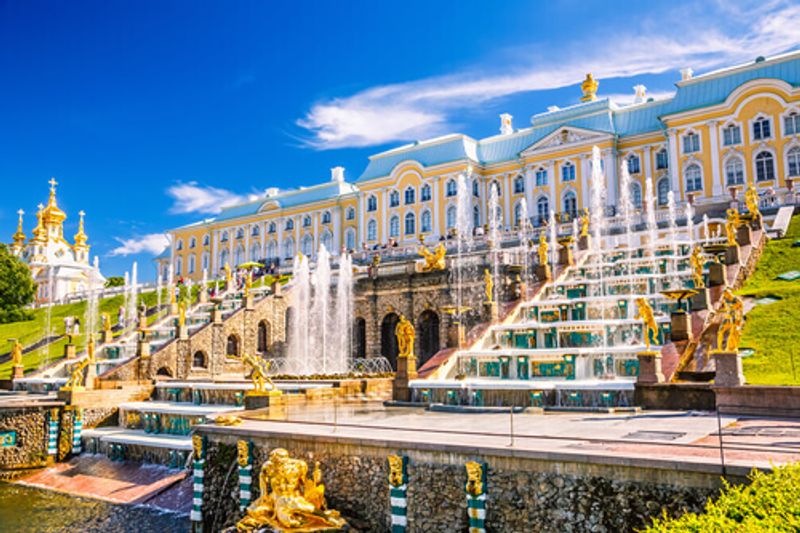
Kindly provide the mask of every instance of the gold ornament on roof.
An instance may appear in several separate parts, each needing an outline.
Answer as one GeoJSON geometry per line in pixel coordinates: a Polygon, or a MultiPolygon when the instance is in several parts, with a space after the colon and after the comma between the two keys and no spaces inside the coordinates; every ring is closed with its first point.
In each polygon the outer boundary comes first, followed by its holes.
{"type": "Polygon", "coordinates": [[[658,329],[653,309],[648,300],[644,297],[636,298],[637,312],[636,319],[642,319],[644,332],[644,338],[646,346],[646,350],[650,352],[651,344],[657,341],[658,329]]]}
{"type": "Polygon", "coordinates": [[[705,288],[705,284],[703,276],[704,265],[706,261],[700,246],[695,246],[695,247],[690,258],[690,262],[692,269],[692,273],[694,284],[694,288],[698,289],[705,288]]]}
{"type": "Polygon", "coordinates": [[[74,249],[88,248],[87,245],[88,237],[85,232],[84,225],[84,220],[85,212],[81,210],[78,214],[79,214],[79,227],[77,232],[74,237],[74,249]]]}
{"type": "Polygon", "coordinates": [[[56,197],[56,187],[59,183],[53,178],[51,178],[48,183],[50,184],[50,193],[47,206],[43,210],[42,215],[42,219],[45,226],[54,225],[60,226],[66,218],[66,214],[58,207],[56,197]]]}
{"type": "Polygon", "coordinates": [[[595,101],[597,98],[596,94],[598,89],[599,83],[593,76],[592,73],[587,73],[585,80],[582,82],[581,87],[583,94],[581,101],[584,102],[595,101]]]}
{"type": "Polygon", "coordinates": [[[439,243],[436,247],[433,252],[429,251],[427,247],[421,246],[418,252],[419,255],[424,257],[424,264],[422,270],[426,272],[445,269],[445,264],[446,248],[443,243],[439,243]]]}
{"type": "Polygon", "coordinates": [[[717,351],[726,352],[736,352],[738,349],[744,318],[744,305],[741,299],[735,295],[729,287],[723,293],[721,306],[719,312],[722,318],[717,337],[717,351]]]}
{"type": "Polygon", "coordinates": [[[237,530],[243,532],[255,531],[261,529],[275,530],[290,533],[335,530],[345,527],[346,523],[338,511],[327,509],[324,493],[325,487],[321,480],[321,470],[317,462],[310,478],[306,461],[291,458],[287,450],[280,447],[271,451],[268,460],[262,467],[259,475],[260,497],[248,507],[246,516],[236,524],[237,530]]]}
{"type": "Polygon", "coordinates": [[[414,355],[415,328],[407,318],[402,314],[395,330],[398,346],[398,357],[413,357],[414,355]]]}
{"type": "Polygon", "coordinates": [[[16,247],[22,247],[26,238],[23,228],[23,219],[24,211],[21,209],[17,211],[18,217],[18,224],[16,232],[13,236],[13,240],[16,247]]]}

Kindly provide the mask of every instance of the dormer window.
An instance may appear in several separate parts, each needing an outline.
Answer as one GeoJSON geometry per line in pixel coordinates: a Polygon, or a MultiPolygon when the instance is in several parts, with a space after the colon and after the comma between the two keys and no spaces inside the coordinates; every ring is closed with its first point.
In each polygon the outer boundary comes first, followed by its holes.
{"type": "Polygon", "coordinates": [[[395,207],[399,206],[400,202],[400,197],[399,192],[395,191],[391,191],[389,201],[390,207],[395,207]]]}
{"type": "Polygon", "coordinates": [[[628,170],[630,174],[639,174],[641,171],[640,158],[636,155],[630,155],[627,159],[628,166],[628,170]]]}
{"type": "Polygon", "coordinates": [[[800,134],[800,116],[797,112],[793,112],[784,118],[784,125],[785,135],[795,135],[800,134]]]}
{"type": "Polygon", "coordinates": [[[761,117],[756,119],[753,123],[753,136],[754,140],[762,140],[767,139],[771,137],[771,124],[769,119],[765,117],[761,117]]]}
{"type": "Polygon", "coordinates": [[[455,180],[451,179],[447,181],[446,186],[446,196],[449,197],[453,197],[457,195],[457,184],[455,180]]]}
{"type": "Polygon", "coordinates": [[[723,130],[723,145],[726,146],[736,145],[741,143],[741,129],[738,125],[732,124],[733,125],[726,126],[723,130]]]}

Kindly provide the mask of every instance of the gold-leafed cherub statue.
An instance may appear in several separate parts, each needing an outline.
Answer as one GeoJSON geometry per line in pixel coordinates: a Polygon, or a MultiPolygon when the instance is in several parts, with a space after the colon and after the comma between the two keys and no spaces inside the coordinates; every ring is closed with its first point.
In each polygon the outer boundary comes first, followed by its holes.
{"type": "Polygon", "coordinates": [[[418,254],[424,258],[424,263],[422,270],[426,272],[445,269],[446,246],[441,242],[435,247],[433,253],[426,247],[422,245],[419,249],[418,254]]]}
{"type": "Polygon", "coordinates": [[[694,289],[700,289],[705,288],[705,283],[703,275],[704,266],[706,261],[700,246],[695,246],[695,247],[690,258],[690,262],[692,270],[692,274],[694,283],[694,289]]]}
{"type": "Polygon", "coordinates": [[[414,353],[415,329],[411,322],[402,314],[395,330],[398,346],[398,357],[413,357],[414,353]]]}
{"type": "Polygon", "coordinates": [[[648,300],[644,297],[636,298],[637,310],[637,314],[635,318],[643,320],[644,338],[646,346],[646,350],[650,351],[651,345],[657,343],[658,333],[658,328],[653,309],[648,300]]]}
{"type": "Polygon", "coordinates": [[[492,275],[489,269],[485,267],[484,272],[484,286],[486,302],[491,304],[493,301],[493,289],[494,283],[492,275]]]}
{"type": "Polygon", "coordinates": [[[308,466],[305,461],[291,458],[286,449],[278,448],[271,451],[267,462],[262,466],[259,477],[260,492],[261,496],[248,507],[247,514],[236,526],[238,531],[249,532],[264,528],[288,533],[322,531],[342,528],[347,524],[338,511],[327,509],[324,494],[324,486],[321,482],[321,473],[318,462],[310,478],[308,474],[308,466]]]}
{"type": "Polygon", "coordinates": [[[744,306],[742,300],[734,294],[730,288],[724,291],[719,313],[722,317],[717,336],[717,351],[726,352],[736,352],[738,349],[744,318],[744,306]]]}

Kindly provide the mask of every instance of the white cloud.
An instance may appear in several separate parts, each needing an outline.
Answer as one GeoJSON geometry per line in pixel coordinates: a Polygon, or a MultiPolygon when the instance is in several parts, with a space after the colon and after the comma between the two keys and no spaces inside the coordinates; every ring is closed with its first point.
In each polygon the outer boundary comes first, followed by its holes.
{"type": "Polygon", "coordinates": [[[166,193],[173,198],[173,204],[170,209],[170,213],[179,214],[195,213],[204,214],[217,214],[224,208],[241,203],[257,199],[259,195],[255,193],[246,195],[241,195],[227,190],[209,186],[202,186],[193,181],[186,183],[179,183],[168,188],[166,193]]]}
{"type": "Polygon", "coordinates": [[[150,253],[154,255],[159,254],[168,246],[169,242],[165,234],[159,233],[154,233],[128,239],[123,239],[119,238],[115,239],[121,244],[110,252],[110,256],[125,256],[142,253],[150,253]]]}
{"type": "Polygon", "coordinates": [[[446,133],[451,127],[450,118],[465,108],[520,92],[553,89],[576,84],[590,71],[598,78],[624,78],[644,74],[656,74],[686,66],[702,71],[753,59],[755,55],[772,55],[797,46],[800,23],[800,6],[780,2],[762,3],[747,10],[747,16],[721,6],[718,14],[709,16],[693,25],[691,20],[651,22],[652,30],[643,31],[644,23],[636,35],[625,35],[622,27],[612,36],[598,34],[597,42],[581,42],[579,47],[565,47],[546,56],[546,60],[509,69],[507,74],[486,73],[477,67],[471,71],[370,88],[353,95],[316,103],[297,124],[309,133],[306,145],[319,149],[367,146],[446,133]]]}

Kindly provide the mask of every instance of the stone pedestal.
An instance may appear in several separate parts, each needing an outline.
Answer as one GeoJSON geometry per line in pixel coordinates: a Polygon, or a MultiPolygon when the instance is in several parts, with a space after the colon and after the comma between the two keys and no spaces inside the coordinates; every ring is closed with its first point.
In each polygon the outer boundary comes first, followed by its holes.
{"type": "Polygon", "coordinates": [[[568,245],[566,246],[562,246],[558,251],[558,264],[564,266],[574,266],[574,260],[572,247],[568,245]]]}
{"type": "Polygon", "coordinates": [[[645,384],[664,383],[665,379],[662,369],[662,357],[660,351],[650,350],[652,351],[644,351],[637,354],[639,365],[639,373],[637,379],[637,383],[645,384]]]}
{"type": "Polygon", "coordinates": [[[552,280],[552,273],[549,265],[546,264],[542,265],[540,264],[535,267],[534,273],[538,280],[543,281],[548,281],[552,280]]]}
{"type": "Polygon", "coordinates": [[[709,309],[711,306],[709,291],[707,288],[697,288],[697,294],[693,295],[690,300],[691,311],[699,311],[709,309]]]}
{"type": "Polygon", "coordinates": [[[394,401],[400,401],[407,402],[411,401],[411,390],[408,383],[418,377],[416,369],[416,358],[412,356],[410,357],[398,357],[397,362],[397,371],[395,375],[392,388],[392,397],[394,401]]]}
{"type": "Polygon", "coordinates": [[[86,366],[85,373],[85,390],[91,390],[95,389],[95,382],[97,378],[96,363],[91,363],[86,366]]]}
{"type": "Polygon", "coordinates": [[[20,379],[24,377],[24,366],[20,365],[13,367],[12,379],[20,379]]]}
{"type": "Polygon", "coordinates": [[[484,321],[491,322],[496,322],[499,316],[498,306],[497,302],[483,302],[483,317],[484,321]]]}
{"type": "Polygon", "coordinates": [[[725,256],[724,265],[730,265],[739,264],[740,260],[739,245],[731,245],[726,248],[725,252],[725,256]]]}
{"type": "Polygon", "coordinates": [[[578,246],[579,250],[587,250],[589,247],[589,243],[590,237],[588,236],[580,236],[578,240],[578,246]]]}
{"type": "Polygon", "coordinates": [[[176,338],[179,340],[187,340],[189,337],[189,333],[188,328],[186,325],[180,326],[180,325],[176,327],[176,338]]]}
{"type": "Polygon", "coordinates": [[[76,357],[76,348],[74,344],[70,343],[69,343],[64,346],[64,357],[67,359],[71,359],[76,357]]]}
{"type": "Polygon", "coordinates": [[[113,342],[113,332],[109,330],[104,330],[101,334],[101,338],[100,340],[102,344],[108,344],[112,342],[113,342]]]}
{"type": "Polygon", "coordinates": [[[211,322],[214,324],[222,324],[223,322],[223,317],[222,310],[219,309],[215,307],[211,312],[211,322]]]}
{"type": "Polygon", "coordinates": [[[447,346],[451,348],[462,348],[466,343],[466,338],[464,325],[458,321],[453,321],[448,331],[447,342],[447,346]]]}
{"type": "Polygon", "coordinates": [[[671,315],[671,339],[673,342],[680,341],[686,341],[691,340],[692,336],[691,327],[691,318],[689,313],[681,312],[673,312],[671,315]]]}
{"type": "Polygon", "coordinates": [[[280,390],[276,390],[263,394],[249,393],[245,395],[244,401],[246,410],[250,410],[259,409],[282,404],[282,393],[280,390]]]}
{"type": "Polygon", "coordinates": [[[174,303],[170,304],[170,314],[174,316],[178,314],[179,312],[179,308],[177,303],[174,303]]]}
{"type": "Polygon", "coordinates": [[[253,310],[254,308],[254,298],[252,294],[248,294],[247,296],[244,296],[244,308],[247,310],[253,310]]]}
{"type": "Polygon", "coordinates": [[[727,270],[725,264],[714,262],[709,264],[708,271],[709,271],[708,280],[708,284],[710,287],[723,286],[727,286],[727,270]]]}
{"type": "Polygon", "coordinates": [[[752,242],[752,231],[749,224],[743,224],[737,228],[736,241],[739,246],[749,246],[752,242]]]}
{"type": "Polygon", "coordinates": [[[198,299],[199,303],[203,304],[208,303],[208,291],[207,287],[201,287],[199,292],[198,295],[198,299]]]}
{"type": "Polygon", "coordinates": [[[716,369],[716,373],[714,385],[720,387],[731,387],[740,386],[745,384],[745,378],[743,373],[741,357],[738,352],[723,352],[719,351],[713,353],[716,369]]]}
{"type": "Polygon", "coordinates": [[[151,351],[149,341],[141,339],[137,341],[137,356],[144,358],[150,357],[151,351]]]}
{"type": "Polygon", "coordinates": [[[278,279],[275,279],[277,280],[273,282],[271,286],[272,292],[275,297],[281,297],[282,295],[282,285],[278,279]]]}

